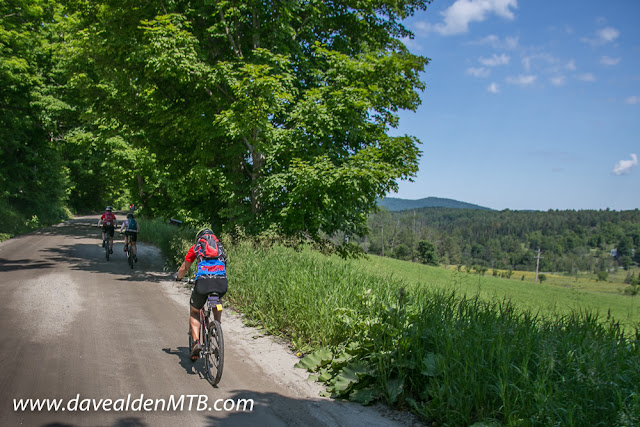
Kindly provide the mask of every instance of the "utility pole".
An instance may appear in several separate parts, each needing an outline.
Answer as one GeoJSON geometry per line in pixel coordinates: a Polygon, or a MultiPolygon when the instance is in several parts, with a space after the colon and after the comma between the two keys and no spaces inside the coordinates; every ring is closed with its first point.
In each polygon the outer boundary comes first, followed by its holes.
{"type": "Polygon", "coordinates": [[[534,283],[537,283],[538,281],[539,264],[541,256],[541,252],[540,248],[538,248],[537,259],[536,270],[534,283]]]}
{"type": "Polygon", "coordinates": [[[384,226],[382,223],[381,227],[382,247],[382,257],[384,257],[384,226]]]}

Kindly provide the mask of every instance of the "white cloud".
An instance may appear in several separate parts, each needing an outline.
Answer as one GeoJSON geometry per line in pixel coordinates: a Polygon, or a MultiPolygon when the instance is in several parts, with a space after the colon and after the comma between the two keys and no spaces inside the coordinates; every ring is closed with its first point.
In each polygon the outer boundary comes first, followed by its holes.
{"type": "Polygon", "coordinates": [[[525,72],[530,73],[533,68],[539,64],[543,64],[542,66],[547,68],[552,67],[556,69],[558,68],[558,63],[561,61],[548,53],[536,53],[528,55],[524,55],[521,60],[525,72]]]}
{"type": "Polygon", "coordinates": [[[570,60],[565,66],[566,69],[572,71],[576,70],[575,60],[570,60]]]}
{"type": "Polygon", "coordinates": [[[519,43],[519,37],[510,37],[508,36],[503,39],[495,35],[490,35],[481,39],[467,43],[473,45],[487,45],[495,49],[500,49],[513,50],[517,48],[519,43]]]}
{"type": "Polygon", "coordinates": [[[631,160],[622,160],[616,163],[612,172],[616,175],[620,175],[629,174],[633,168],[638,167],[638,158],[636,154],[632,153],[631,155],[631,160]]]}
{"type": "Polygon", "coordinates": [[[566,82],[566,77],[564,76],[555,76],[557,77],[552,77],[550,80],[553,85],[556,86],[561,86],[565,84],[566,82]]]}
{"type": "Polygon", "coordinates": [[[600,59],[600,63],[604,65],[609,66],[617,65],[621,60],[621,58],[614,58],[607,56],[602,56],[600,59]]]}
{"type": "Polygon", "coordinates": [[[577,79],[584,82],[593,82],[596,80],[595,76],[591,73],[585,73],[576,76],[577,79]]]}
{"type": "Polygon", "coordinates": [[[493,67],[508,64],[510,60],[510,57],[504,54],[502,54],[498,56],[497,54],[492,54],[494,55],[490,58],[479,58],[479,62],[484,65],[489,67],[493,67]]]}
{"type": "Polygon", "coordinates": [[[506,81],[511,84],[514,84],[522,86],[527,86],[533,84],[537,78],[537,76],[533,75],[520,75],[516,77],[508,77],[506,81]]]}
{"type": "Polygon", "coordinates": [[[493,82],[487,87],[488,92],[495,94],[499,93],[500,91],[499,85],[497,83],[493,82]]]}
{"type": "Polygon", "coordinates": [[[581,39],[582,41],[590,44],[593,46],[599,46],[607,44],[612,42],[616,40],[620,35],[620,31],[612,27],[606,27],[597,31],[595,38],[587,38],[585,37],[581,39]]]}
{"type": "Polygon", "coordinates": [[[512,20],[515,17],[511,8],[517,8],[517,0],[456,0],[454,4],[441,13],[444,21],[434,25],[429,25],[429,30],[435,31],[443,35],[451,35],[469,32],[469,23],[476,22],[481,22],[487,19],[488,16],[494,14],[506,19],[512,20]]]}
{"type": "Polygon", "coordinates": [[[611,27],[607,27],[598,31],[598,35],[600,39],[603,43],[606,43],[614,41],[620,34],[620,32],[616,29],[611,27]]]}
{"type": "Polygon", "coordinates": [[[640,103],[640,97],[638,96],[630,96],[626,98],[625,102],[630,105],[635,105],[639,103],[640,103]]]}
{"type": "Polygon", "coordinates": [[[474,76],[480,78],[485,78],[489,76],[490,74],[490,70],[486,68],[482,67],[472,67],[467,69],[466,73],[474,76]]]}

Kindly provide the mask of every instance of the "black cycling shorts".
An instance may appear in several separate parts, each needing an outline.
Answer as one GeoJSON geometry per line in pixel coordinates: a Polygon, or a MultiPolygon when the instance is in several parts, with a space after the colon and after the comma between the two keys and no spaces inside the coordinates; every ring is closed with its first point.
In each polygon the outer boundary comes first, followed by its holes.
{"type": "Polygon", "coordinates": [[[108,233],[109,236],[112,237],[114,236],[114,232],[115,228],[112,224],[111,226],[103,225],[102,230],[103,232],[108,233]]]}
{"type": "Polygon", "coordinates": [[[216,293],[222,297],[227,291],[227,284],[228,286],[227,278],[222,276],[204,276],[197,279],[197,280],[192,292],[190,302],[193,307],[198,310],[204,306],[207,300],[207,296],[212,293],[216,293]]]}
{"type": "Polygon", "coordinates": [[[138,233],[136,232],[129,231],[125,230],[125,236],[126,236],[133,242],[137,242],[137,237],[138,233]]]}

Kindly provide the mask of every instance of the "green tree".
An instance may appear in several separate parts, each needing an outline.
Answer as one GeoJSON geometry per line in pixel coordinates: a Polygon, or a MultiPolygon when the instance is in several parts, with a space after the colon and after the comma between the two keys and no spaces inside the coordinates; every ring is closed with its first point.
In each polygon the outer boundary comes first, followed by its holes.
{"type": "Polygon", "coordinates": [[[149,152],[168,175],[161,181],[165,189],[145,190],[154,177],[149,170],[139,170],[135,182],[149,198],[144,203],[153,210],[180,212],[186,217],[243,226],[253,232],[274,228],[288,235],[304,235],[316,240],[339,231],[356,235],[366,235],[366,218],[380,197],[397,188],[397,180],[415,176],[419,156],[418,141],[412,136],[389,136],[389,130],[398,125],[398,109],[415,110],[420,102],[418,91],[424,88],[419,76],[429,60],[410,53],[399,39],[412,36],[400,21],[426,6],[430,0],[378,1],[356,4],[316,1],[210,3],[176,2],[137,2],[77,1],[68,11],[69,21],[82,36],[69,52],[74,64],[87,68],[81,78],[74,78],[73,88],[93,95],[90,111],[116,128],[127,143],[149,152]]]}
{"type": "Polygon", "coordinates": [[[0,2],[0,203],[0,213],[3,219],[0,223],[0,232],[13,232],[20,231],[29,225],[55,221],[61,217],[66,196],[66,175],[57,142],[52,137],[53,127],[46,114],[46,109],[57,102],[47,90],[51,80],[53,67],[51,47],[48,38],[52,36],[48,23],[56,16],[56,3],[44,0],[0,2]]]}
{"type": "Polygon", "coordinates": [[[393,253],[393,257],[399,259],[403,260],[407,260],[411,259],[411,255],[412,255],[411,251],[405,244],[401,243],[394,248],[393,253]]]}
{"type": "Polygon", "coordinates": [[[421,240],[423,241],[418,242],[417,253],[418,258],[422,263],[432,265],[438,265],[438,259],[435,246],[430,242],[425,240],[421,240]]]}

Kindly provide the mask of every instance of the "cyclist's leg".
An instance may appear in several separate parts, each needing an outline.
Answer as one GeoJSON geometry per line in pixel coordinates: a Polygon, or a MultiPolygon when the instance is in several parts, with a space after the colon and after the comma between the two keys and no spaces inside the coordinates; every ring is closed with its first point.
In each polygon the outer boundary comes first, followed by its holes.
{"type": "Polygon", "coordinates": [[[109,230],[109,239],[110,249],[112,252],[113,248],[114,230],[114,227],[110,227],[109,230]]]}
{"type": "Polygon", "coordinates": [[[131,233],[131,238],[133,253],[134,257],[137,257],[137,233],[133,232],[135,233],[131,233]]]}
{"type": "Polygon", "coordinates": [[[196,287],[195,286],[191,294],[190,305],[190,324],[192,337],[194,342],[198,342],[199,337],[200,321],[200,310],[204,305],[206,301],[206,295],[202,295],[196,291],[196,287]]]}
{"type": "Polygon", "coordinates": [[[124,252],[127,252],[128,248],[128,236],[126,232],[125,231],[124,244],[124,252]]]}

